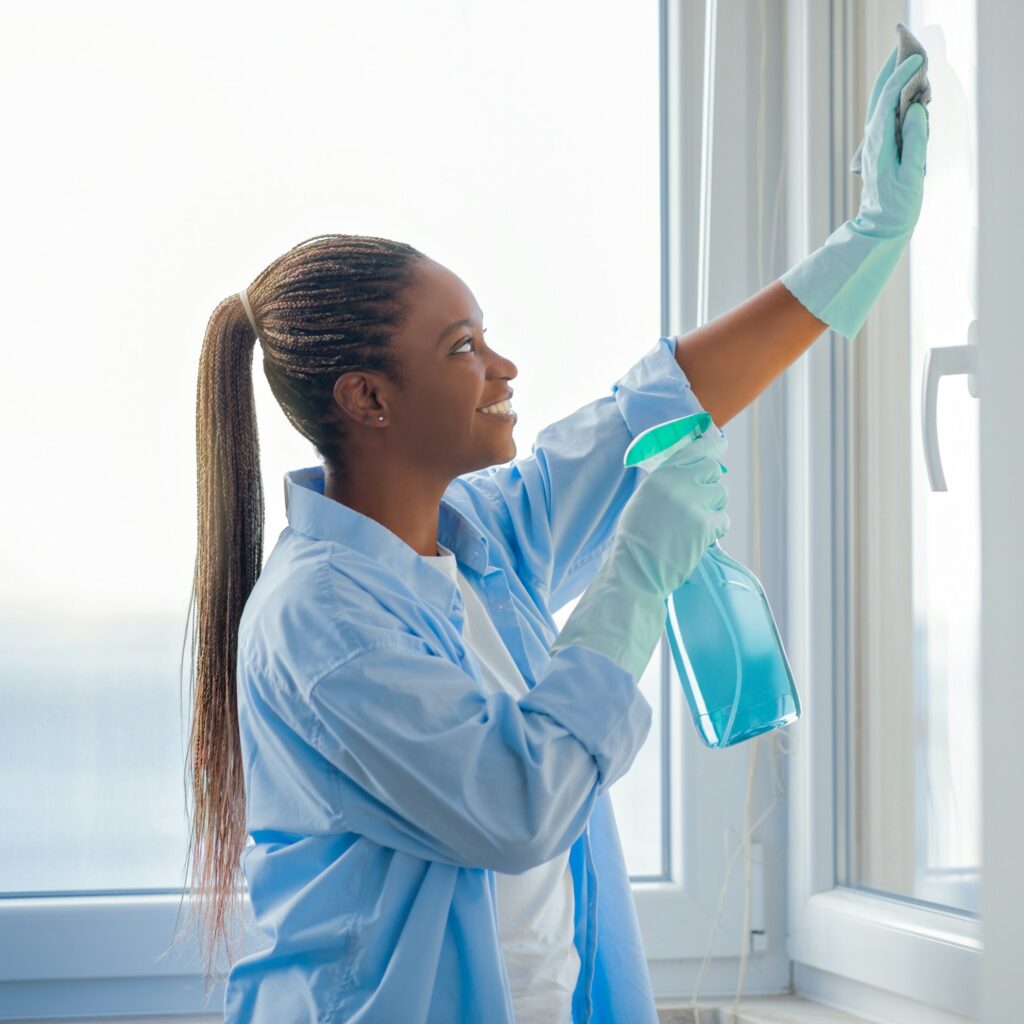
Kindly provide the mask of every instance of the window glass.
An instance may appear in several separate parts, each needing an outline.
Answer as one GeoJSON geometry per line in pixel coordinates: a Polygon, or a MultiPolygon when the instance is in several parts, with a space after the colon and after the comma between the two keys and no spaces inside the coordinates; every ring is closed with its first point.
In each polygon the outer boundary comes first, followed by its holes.
{"type": "MultiPolygon", "coordinates": [[[[860,607],[866,621],[883,620],[854,680],[849,729],[848,878],[852,885],[970,912],[978,911],[980,872],[980,756],[979,739],[980,523],[978,461],[978,399],[971,395],[966,374],[942,377],[937,394],[937,434],[947,491],[932,491],[926,471],[922,433],[922,380],[929,349],[968,344],[968,328],[976,316],[977,223],[976,173],[975,4],[958,0],[912,0],[906,22],[928,51],[932,97],[924,208],[908,251],[909,319],[882,322],[881,349],[908,344],[905,323],[909,325],[909,378],[902,411],[879,405],[880,414],[909,428],[902,434],[910,463],[906,481],[869,480],[866,486],[893,492],[878,494],[875,538],[863,538],[867,558],[883,550],[863,593],[876,595],[860,607]],[[904,520],[910,524],[905,563],[897,550],[904,520]]],[[[881,450],[878,467],[900,465],[901,450],[881,450]]],[[[903,360],[897,347],[897,358],[877,363],[883,372],[903,360]]],[[[867,64],[875,70],[886,57],[880,50],[867,64]]]]}
{"type": "MultiPolygon", "coordinates": [[[[0,90],[19,99],[6,110],[4,185],[5,372],[0,377],[1,465],[9,498],[0,505],[5,551],[0,581],[0,664],[5,702],[0,724],[0,889],[12,893],[177,888],[185,857],[184,751],[189,710],[179,703],[179,674],[195,551],[195,383],[203,330],[217,302],[248,284],[271,260],[307,237],[330,231],[380,235],[409,242],[463,277],[485,312],[489,344],[516,360],[517,451],[524,457],[542,426],[609,392],[611,383],[657,342],[661,328],[657,4],[631,8],[569,0],[501,5],[478,0],[360,4],[179,3],[170,18],[162,10],[115,0],[87,4],[52,2],[0,7],[0,90]]],[[[628,866],[634,875],[660,870],[660,730],[655,728],[631,775],[613,789],[628,866]]],[[[275,403],[257,358],[254,365],[266,503],[265,557],[285,525],[282,475],[318,460],[275,403]]]]}

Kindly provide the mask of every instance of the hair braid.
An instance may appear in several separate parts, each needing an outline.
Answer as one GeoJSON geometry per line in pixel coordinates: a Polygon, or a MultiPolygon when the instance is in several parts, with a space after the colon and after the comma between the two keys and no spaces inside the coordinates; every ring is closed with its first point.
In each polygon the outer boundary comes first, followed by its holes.
{"type": "MultiPolygon", "coordinates": [[[[245,793],[237,710],[236,668],[238,629],[244,605],[262,571],[264,502],[252,372],[255,336],[238,294],[218,304],[208,322],[200,357],[196,396],[197,548],[190,605],[192,716],[185,776],[186,798],[194,797],[186,871],[191,860],[191,915],[200,918],[207,997],[216,978],[213,963],[218,941],[232,959],[229,923],[233,920],[240,877],[240,855],[246,842],[245,793]]],[[[246,291],[259,329],[265,376],[288,421],[310,441],[338,479],[343,477],[345,436],[332,394],[338,376],[354,370],[377,371],[400,384],[404,382],[390,342],[410,313],[405,293],[424,254],[407,244],[373,236],[327,234],[307,239],[280,256],[259,274],[246,291]]]]}

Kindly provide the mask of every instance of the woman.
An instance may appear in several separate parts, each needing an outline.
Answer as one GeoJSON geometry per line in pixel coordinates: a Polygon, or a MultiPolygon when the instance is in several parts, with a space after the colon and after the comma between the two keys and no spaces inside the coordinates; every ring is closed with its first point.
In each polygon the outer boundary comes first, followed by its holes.
{"type": "Polygon", "coordinates": [[[607,787],[629,768],[650,727],[651,710],[635,685],[663,624],[663,601],[728,524],[717,458],[726,446],[719,428],[646,476],[622,468],[623,449],[644,428],[704,409],[719,426],[745,407],[826,328],[855,335],[907,243],[920,210],[927,131],[923,107],[913,104],[902,124],[902,160],[893,121],[900,92],[922,61],[896,62],[895,50],[877,80],[867,115],[862,212],[777,283],[682,341],[663,337],[601,397],[541,431],[529,457],[515,459],[514,416],[501,415],[517,366],[487,345],[480,307],[459,277],[406,244],[373,237],[326,235],[301,242],[215,310],[206,331],[198,383],[199,537],[194,586],[197,631],[190,766],[195,798],[193,882],[212,944],[226,935],[240,862],[267,949],[234,962],[226,982],[225,1021],[252,1022],[646,1022],[658,1019],[607,787]],[[250,366],[258,340],[269,385],[289,420],[316,448],[324,464],[284,475],[288,525],[262,567],[263,501],[250,366]],[[576,609],[558,636],[551,613],[582,593],[576,609]]]}

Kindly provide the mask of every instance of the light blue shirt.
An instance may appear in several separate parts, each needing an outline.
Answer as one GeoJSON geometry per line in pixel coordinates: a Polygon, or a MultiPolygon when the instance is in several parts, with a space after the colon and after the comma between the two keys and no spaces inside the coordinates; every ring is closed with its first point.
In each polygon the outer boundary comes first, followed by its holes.
{"type": "Polygon", "coordinates": [[[604,654],[579,645],[548,654],[558,630],[551,614],[582,593],[606,556],[621,511],[643,476],[621,465],[625,448],[638,433],[663,421],[703,410],[674,358],[675,338],[663,337],[601,397],[541,430],[529,456],[453,479],[440,504],[438,537],[481,599],[530,690],[525,696],[485,691],[479,665],[461,639],[465,605],[456,583],[381,524],[324,495],[322,466],[285,473],[287,526],[280,535],[244,608],[238,638],[238,704],[250,844],[241,857],[255,918],[271,945],[231,966],[225,994],[225,1024],[459,1024],[515,1024],[508,979],[498,938],[494,871],[517,874],[569,850],[575,900],[574,942],[582,964],[572,1006],[574,1024],[657,1024],[654,996],[608,788],[629,769],[649,732],[653,712],[633,677],[604,654]]]}

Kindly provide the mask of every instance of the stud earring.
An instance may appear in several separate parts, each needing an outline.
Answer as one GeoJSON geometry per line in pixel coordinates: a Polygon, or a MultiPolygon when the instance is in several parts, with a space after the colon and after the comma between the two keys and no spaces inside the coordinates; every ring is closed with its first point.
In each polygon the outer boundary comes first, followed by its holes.
{"type": "Polygon", "coordinates": [[[383,415],[381,415],[377,418],[381,421],[384,419],[383,415]]]}

